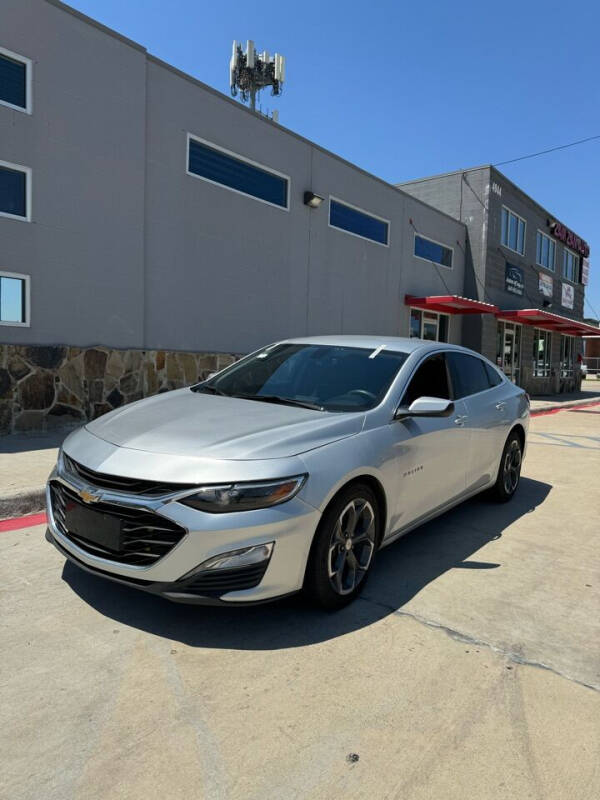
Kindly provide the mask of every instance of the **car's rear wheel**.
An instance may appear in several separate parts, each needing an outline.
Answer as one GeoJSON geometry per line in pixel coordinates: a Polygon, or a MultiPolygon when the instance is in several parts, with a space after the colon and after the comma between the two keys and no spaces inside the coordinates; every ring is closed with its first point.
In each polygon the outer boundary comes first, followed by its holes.
{"type": "Polygon", "coordinates": [[[503,451],[496,482],[492,491],[496,500],[500,502],[506,502],[512,498],[519,484],[522,462],[522,447],[521,438],[516,431],[512,431],[507,440],[503,451]]]}
{"type": "Polygon", "coordinates": [[[334,610],[347,606],[363,589],[372,566],[378,541],[380,520],[377,500],[372,490],[364,484],[354,484],[341,492],[333,501],[324,514],[314,539],[310,554],[305,577],[305,591],[312,600],[325,609],[334,610]]]}

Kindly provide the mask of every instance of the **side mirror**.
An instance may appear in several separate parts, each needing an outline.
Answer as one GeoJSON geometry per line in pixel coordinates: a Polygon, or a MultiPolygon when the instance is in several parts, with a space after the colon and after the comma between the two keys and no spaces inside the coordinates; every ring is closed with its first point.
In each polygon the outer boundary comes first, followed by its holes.
{"type": "Polygon", "coordinates": [[[446,417],[451,415],[455,411],[454,403],[450,400],[441,398],[424,396],[416,399],[408,408],[401,406],[396,413],[395,418],[410,417],[446,417]]]}

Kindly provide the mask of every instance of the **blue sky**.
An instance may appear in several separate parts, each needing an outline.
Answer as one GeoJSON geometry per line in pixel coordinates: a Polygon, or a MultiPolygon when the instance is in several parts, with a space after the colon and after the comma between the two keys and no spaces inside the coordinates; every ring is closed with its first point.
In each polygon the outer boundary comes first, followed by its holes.
{"type": "MultiPolygon", "coordinates": [[[[254,39],[257,49],[283,53],[287,59],[286,88],[280,100],[263,93],[263,108],[279,108],[281,123],[388,181],[393,182],[486,163],[495,163],[600,133],[600,50],[598,41],[600,6],[593,1],[564,3],[505,0],[501,3],[379,0],[370,3],[334,0],[259,4],[229,0],[225,3],[171,0],[72,0],[71,5],[145,46],[152,53],[228,94],[228,65],[232,40],[254,39]]],[[[503,172],[591,245],[591,272],[586,316],[600,315],[600,232],[599,227],[600,139],[573,148],[500,168],[503,172]]]]}

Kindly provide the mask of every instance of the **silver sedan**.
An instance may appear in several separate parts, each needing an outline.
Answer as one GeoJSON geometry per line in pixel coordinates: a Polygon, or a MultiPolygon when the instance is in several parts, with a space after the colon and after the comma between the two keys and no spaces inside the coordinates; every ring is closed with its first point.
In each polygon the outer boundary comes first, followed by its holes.
{"type": "Polygon", "coordinates": [[[338,609],[355,598],[367,581],[377,552],[404,534],[477,493],[488,490],[500,501],[510,500],[518,486],[529,421],[529,399],[524,391],[507,380],[496,366],[478,354],[459,346],[401,338],[345,336],[326,336],[283,341],[263,348],[197,385],[148,398],[109,413],[69,435],[47,486],[48,538],[62,554],[85,570],[175,601],[232,605],[263,602],[302,590],[324,608],[338,609]]]}

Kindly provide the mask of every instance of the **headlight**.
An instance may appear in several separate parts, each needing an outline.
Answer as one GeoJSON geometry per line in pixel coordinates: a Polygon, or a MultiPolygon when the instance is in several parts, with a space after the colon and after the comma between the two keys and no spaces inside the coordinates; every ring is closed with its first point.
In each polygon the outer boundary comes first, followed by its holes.
{"type": "Polygon", "coordinates": [[[179,502],[196,509],[211,513],[227,513],[265,508],[288,501],[298,493],[306,481],[307,474],[287,478],[253,483],[242,483],[203,487],[193,494],[180,499],[179,502]]]}

